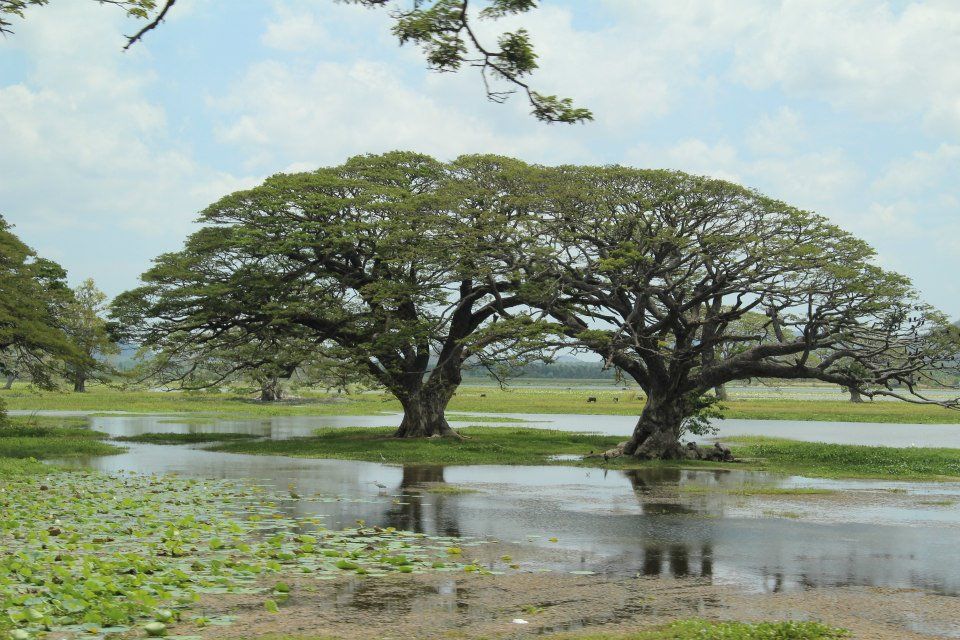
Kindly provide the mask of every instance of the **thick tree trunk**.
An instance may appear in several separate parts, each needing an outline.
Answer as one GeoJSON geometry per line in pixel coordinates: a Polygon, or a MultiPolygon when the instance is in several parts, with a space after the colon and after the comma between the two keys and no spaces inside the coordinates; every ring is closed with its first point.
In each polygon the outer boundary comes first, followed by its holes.
{"type": "Polygon", "coordinates": [[[264,402],[273,402],[281,400],[283,397],[283,390],[278,378],[270,378],[262,382],[261,387],[261,393],[260,400],[264,402]]]}
{"type": "Polygon", "coordinates": [[[714,387],[714,392],[716,397],[721,401],[726,401],[730,398],[724,384],[723,386],[722,384],[714,387]]]}
{"type": "Polygon", "coordinates": [[[74,392],[81,393],[85,393],[85,377],[81,375],[77,375],[74,379],[74,392]]]}
{"type": "Polygon", "coordinates": [[[427,387],[423,387],[416,393],[399,398],[404,410],[402,422],[395,433],[395,437],[405,437],[459,436],[450,426],[446,420],[444,415],[446,407],[455,388],[437,390],[427,387]]]}
{"type": "Polygon", "coordinates": [[[857,403],[862,403],[863,399],[858,389],[851,387],[848,389],[850,396],[850,402],[857,403]]]}
{"type": "Polygon", "coordinates": [[[4,389],[8,390],[12,389],[13,384],[17,377],[17,373],[7,373],[4,389]]]}
{"type": "Polygon", "coordinates": [[[682,459],[687,456],[680,441],[684,417],[684,403],[681,397],[650,393],[643,411],[631,438],[626,444],[623,453],[643,459],[682,459]]]}

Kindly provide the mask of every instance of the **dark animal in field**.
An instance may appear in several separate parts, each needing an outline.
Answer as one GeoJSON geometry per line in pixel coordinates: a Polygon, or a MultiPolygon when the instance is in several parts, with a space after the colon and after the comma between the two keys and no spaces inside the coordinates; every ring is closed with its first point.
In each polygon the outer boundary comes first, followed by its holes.
{"type": "Polygon", "coordinates": [[[688,459],[715,461],[725,462],[735,460],[729,447],[718,442],[712,447],[702,447],[691,441],[686,444],[686,454],[688,459]]]}
{"type": "Polygon", "coordinates": [[[619,397],[613,397],[613,402],[619,402],[619,397]]]}
{"type": "Polygon", "coordinates": [[[595,403],[597,402],[597,398],[592,396],[587,398],[587,403],[595,403]]]}
{"type": "Polygon", "coordinates": [[[723,461],[732,461],[734,458],[731,449],[727,446],[721,443],[717,442],[714,445],[714,449],[721,458],[719,458],[723,461]]]}
{"type": "Polygon", "coordinates": [[[486,394],[481,394],[478,396],[482,398],[486,397],[486,394]]]}

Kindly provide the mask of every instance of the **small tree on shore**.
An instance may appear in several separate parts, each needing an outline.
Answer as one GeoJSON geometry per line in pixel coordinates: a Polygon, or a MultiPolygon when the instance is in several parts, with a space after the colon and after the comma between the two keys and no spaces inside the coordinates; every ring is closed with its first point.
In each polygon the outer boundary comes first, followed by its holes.
{"type": "Polygon", "coordinates": [[[66,377],[72,383],[74,392],[85,392],[87,382],[92,379],[105,382],[114,370],[103,357],[119,353],[120,349],[107,330],[107,323],[103,316],[107,308],[107,296],[97,288],[93,280],[88,278],[83,283],[73,290],[73,298],[65,307],[62,322],[66,333],[76,347],[76,355],[65,360],[66,377]]]}
{"type": "Polygon", "coordinates": [[[930,372],[956,362],[957,343],[949,338],[945,318],[918,300],[907,278],[875,266],[871,247],[819,217],[730,183],[668,171],[646,171],[617,167],[567,167],[548,171],[552,185],[543,218],[533,221],[532,235],[542,240],[534,273],[552,273],[552,284],[539,287],[531,303],[548,311],[578,344],[591,348],[638,382],[648,399],[631,439],[622,446],[623,453],[644,458],[682,458],[681,436],[711,404],[703,401],[706,392],[738,379],[767,378],[820,380],[859,390],[864,397],[889,396],[913,402],[932,403],[919,386],[937,383],[930,372]],[[746,328],[743,320],[763,313],[763,321],[746,328]]]}

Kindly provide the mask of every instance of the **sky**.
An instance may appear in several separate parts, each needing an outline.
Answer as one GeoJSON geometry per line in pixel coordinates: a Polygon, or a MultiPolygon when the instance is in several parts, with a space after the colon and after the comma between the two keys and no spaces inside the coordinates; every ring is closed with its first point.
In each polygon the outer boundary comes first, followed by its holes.
{"type": "Polygon", "coordinates": [[[500,24],[528,28],[540,58],[533,85],[543,93],[569,96],[595,113],[595,122],[583,125],[545,125],[529,116],[529,105],[517,96],[502,106],[487,102],[477,73],[439,74],[428,71],[418,50],[396,44],[387,12],[325,0],[179,0],[167,21],[127,53],[123,38],[138,27],[115,8],[84,0],[52,0],[49,6],[30,9],[14,35],[0,39],[0,210],[25,242],[67,268],[73,284],[91,276],[111,296],[134,286],[155,255],[179,249],[201,209],[232,191],[254,186],[271,174],[338,164],[353,155],[405,148],[448,160],[465,153],[499,153],[538,163],[614,164],[675,169],[732,180],[827,217],[875,246],[881,266],[910,276],[924,299],[956,318],[960,316],[960,1],[894,2],[843,0],[543,0],[535,11],[500,24]]]}

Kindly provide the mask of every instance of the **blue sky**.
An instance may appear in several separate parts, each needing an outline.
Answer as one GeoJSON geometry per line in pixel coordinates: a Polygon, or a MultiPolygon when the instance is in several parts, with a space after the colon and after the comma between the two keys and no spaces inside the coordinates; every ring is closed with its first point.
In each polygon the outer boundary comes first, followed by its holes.
{"type": "Polygon", "coordinates": [[[914,2],[727,0],[543,0],[539,10],[515,20],[530,30],[542,59],[534,84],[544,92],[570,96],[595,112],[596,122],[576,127],[537,124],[520,98],[503,105],[488,104],[472,69],[456,75],[428,73],[417,50],[397,47],[386,13],[324,0],[180,0],[166,23],[130,52],[122,53],[123,35],[136,27],[117,11],[86,0],[53,0],[49,6],[33,9],[0,44],[0,210],[38,252],[62,262],[74,283],[91,276],[112,296],[133,285],[155,255],[178,248],[200,209],[228,192],[254,185],[272,173],[336,164],[357,153],[409,148],[447,159],[462,153],[496,152],[544,163],[615,163],[686,170],[735,180],[795,205],[822,213],[877,247],[880,264],[910,276],[925,298],[954,317],[960,317],[960,2],[953,0],[914,2]]]}

